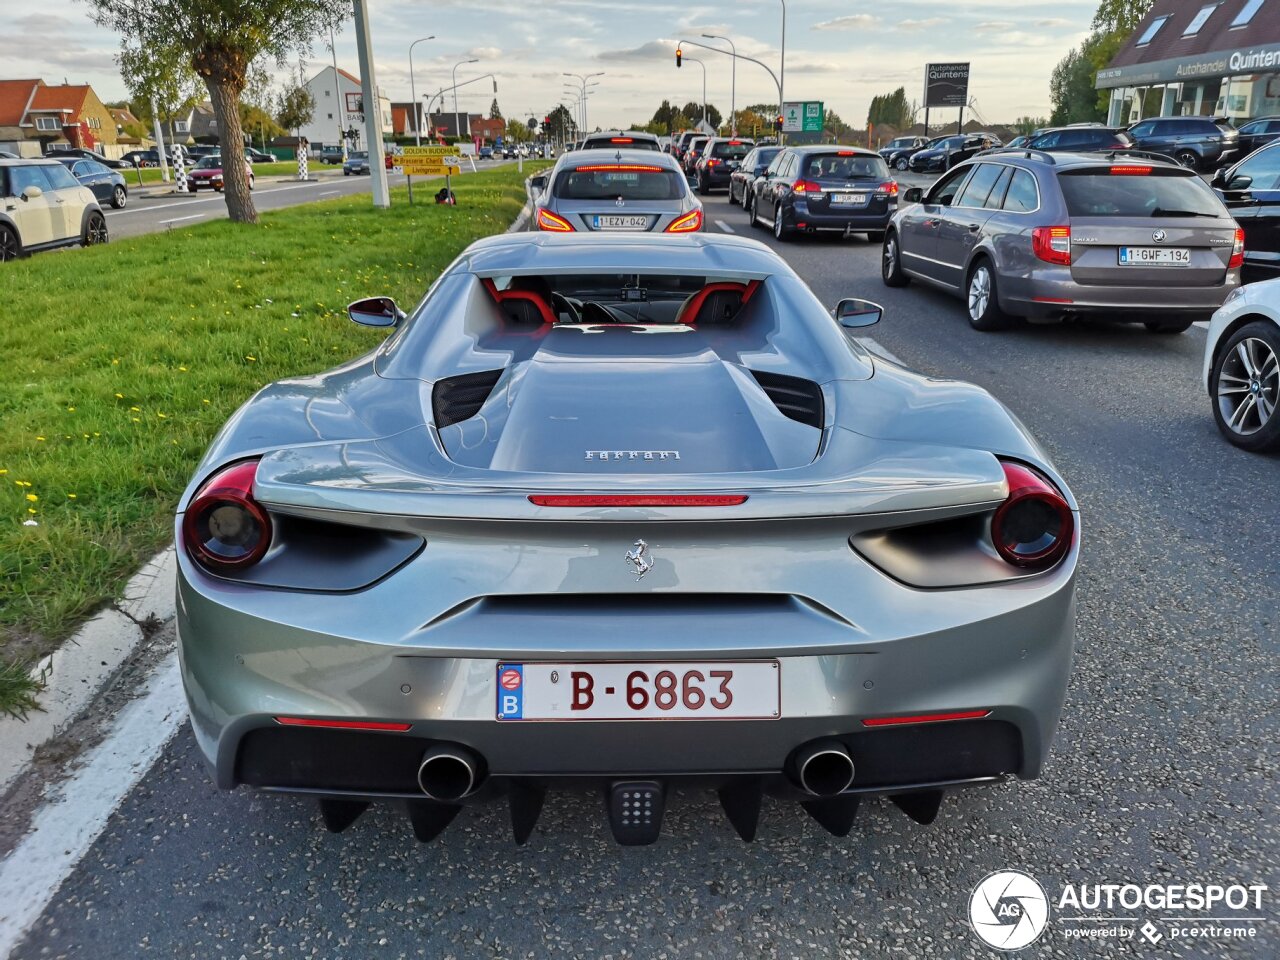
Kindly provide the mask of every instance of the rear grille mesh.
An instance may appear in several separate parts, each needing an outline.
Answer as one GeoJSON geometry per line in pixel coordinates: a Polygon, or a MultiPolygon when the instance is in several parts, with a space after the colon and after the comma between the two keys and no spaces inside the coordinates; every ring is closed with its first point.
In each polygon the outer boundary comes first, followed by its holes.
{"type": "Polygon", "coordinates": [[[502,369],[456,376],[438,381],[432,390],[432,401],[434,420],[438,429],[470,418],[476,414],[487,399],[502,374],[502,369]]]}
{"type": "Polygon", "coordinates": [[[789,418],[821,430],[824,422],[823,394],[819,385],[806,379],[773,373],[751,371],[757,382],[782,414],[789,418]]]}

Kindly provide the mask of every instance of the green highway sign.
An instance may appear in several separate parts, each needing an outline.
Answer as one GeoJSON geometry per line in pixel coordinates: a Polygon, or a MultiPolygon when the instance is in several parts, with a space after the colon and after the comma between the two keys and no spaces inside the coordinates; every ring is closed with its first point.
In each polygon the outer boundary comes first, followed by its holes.
{"type": "Polygon", "coordinates": [[[791,133],[822,133],[825,116],[824,103],[820,101],[807,101],[805,102],[791,102],[784,104],[783,113],[783,131],[791,133]]]}

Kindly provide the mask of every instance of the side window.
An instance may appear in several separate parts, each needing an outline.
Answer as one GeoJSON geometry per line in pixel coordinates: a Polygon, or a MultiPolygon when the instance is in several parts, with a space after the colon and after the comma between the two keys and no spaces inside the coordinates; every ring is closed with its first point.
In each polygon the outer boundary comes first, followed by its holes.
{"type": "Polygon", "coordinates": [[[51,189],[58,190],[79,188],[80,184],[66,167],[60,163],[52,165],[42,165],[38,169],[42,171],[47,179],[51,189]]]}
{"type": "Polygon", "coordinates": [[[1014,168],[1004,166],[1001,171],[1000,176],[991,190],[984,204],[985,209],[1000,209],[1014,168]]]}
{"type": "Polygon", "coordinates": [[[1034,176],[1025,170],[1017,168],[1012,175],[1003,204],[1003,210],[1014,212],[1028,212],[1034,210],[1038,205],[1038,195],[1034,176]]]}
{"type": "Polygon", "coordinates": [[[946,206],[951,206],[954,199],[970,173],[971,169],[966,167],[957,170],[937,182],[925,198],[925,203],[946,206]]]}
{"type": "Polygon", "coordinates": [[[87,176],[93,173],[92,167],[92,163],[88,161],[81,161],[74,164],[71,168],[72,175],[78,177],[83,176],[87,176]]]}
{"type": "Polygon", "coordinates": [[[99,162],[95,161],[87,161],[87,165],[91,174],[100,176],[109,174],[109,169],[99,162]]]}
{"type": "Polygon", "coordinates": [[[1268,148],[1259,151],[1240,164],[1234,171],[1234,177],[1248,177],[1252,179],[1248,189],[1255,190],[1272,190],[1280,188],[1280,149],[1268,148]]]}
{"type": "Polygon", "coordinates": [[[980,208],[985,204],[986,200],[1002,171],[1002,167],[989,163],[978,164],[974,173],[961,193],[953,203],[953,206],[980,208]]]}
{"type": "Polygon", "coordinates": [[[1261,132],[1267,133],[1269,134],[1280,133],[1280,120],[1269,120],[1265,125],[1261,132]]]}
{"type": "Polygon", "coordinates": [[[1049,149],[1057,145],[1060,141],[1062,137],[1061,132],[1052,132],[1035,139],[1030,145],[1037,149],[1049,149]]]}
{"type": "Polygon", "coordinates": [[[1151,136],[1155,125],[1151,123],[1142,123],[1133,127],[1130,131],[1131,136],[1138,138],[1151,136]]]}
{"type": "Polygon", "coordinates": [[[41,175],[39,167],[22,165],[9,167],[9,194],[16,197],[21,196],[24,190],[29,186],[35,186],[43,192],[49,189],[49,185],[45,178],[41,175]]]}
{"type": "Polygon", "coordinates": [[[784,160],[786,156],[785,153],[779,153],[770,164],[767,171],[767,175],[773,177],[779,174],[784,160]]]}
{"type": "Polygon", "coordinates": [[[780,175],[782,179],[789,180],[795,177],[798,164],[798,157],[794,153],[786,157],[782,166],[780,175]]]}

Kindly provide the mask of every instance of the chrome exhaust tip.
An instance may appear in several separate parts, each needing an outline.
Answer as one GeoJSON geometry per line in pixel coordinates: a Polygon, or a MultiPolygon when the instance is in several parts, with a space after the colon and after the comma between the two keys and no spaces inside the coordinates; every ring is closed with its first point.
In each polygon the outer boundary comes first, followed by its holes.
{"type": "Polygon", "coordinates": [[[474,792],[482,776],[482,763],[477,756],[465,748],[454,745],[437,745],[427,750],[420,764],[417,778],[420,789],[428,798],[441,802],[451,803],[462,799],[474,792]]]}
{"type": "Polygon", "coordinates": [[[854,763],[843,743],[834,739],[821,739],[801,746],[794,755],[792,763],[793,777],[799,786],[811,795],[818,797],[835,797],[851,786],[855,775],[854,763]]]}

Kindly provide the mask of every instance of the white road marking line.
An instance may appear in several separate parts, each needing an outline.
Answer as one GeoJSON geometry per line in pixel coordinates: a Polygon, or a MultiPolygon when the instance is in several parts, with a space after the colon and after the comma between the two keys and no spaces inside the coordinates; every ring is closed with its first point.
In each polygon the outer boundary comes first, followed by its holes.
{"type": "Polygon", "coordinates": [[[201,218],[206,215],[202,213],[187,216],[158,221],[158,223],[163,225],[201,218]]]}
{"type": "MultiPolygon", "coordinates": [[[[131,207],[124,210],[108,211],[107,216],[119,216],[156,211],[172,207],[193,205],[197,204],[224,201],[222,193],[210,197],[202,199],[192,199],[172,201],[152,206],[131,207]]],[[[283,191],[316,186],[318,182],[306,182],[268,189],[254,190],[254,197],[283,191]]]]}
{"type": "Polygon", "coordinates": [[[724,221],[716,219],[715,222],[718,227],[724,232],[732,234],[736,232],[733,228],[724,221]]]}
{"type": "Polygon", "coordinates": [[[898,357],[874,339],[869,337],[859,337],[858,340],[865,348],[874,354],[899,365],[906,366],[905,362],[898,357]]]}
{"type": "Polygon", "coordinates": [[[187,715],[176,650],[159,663],[142,686],[142,694],[120,711],[105,739],[88,753],[76,774],[58,786],[37,813],[29,833],[0,865],[0,957],[7,957],[47,907],[58,890],[101,833],[113,812],[150,768],[187,715]]]}
{"type": "Polygon", "coordinates": [[[330,191],[325,191],[320,193],[319,196],[335,196],[339,195],[341,191],[335,190],[330,191]]]}

